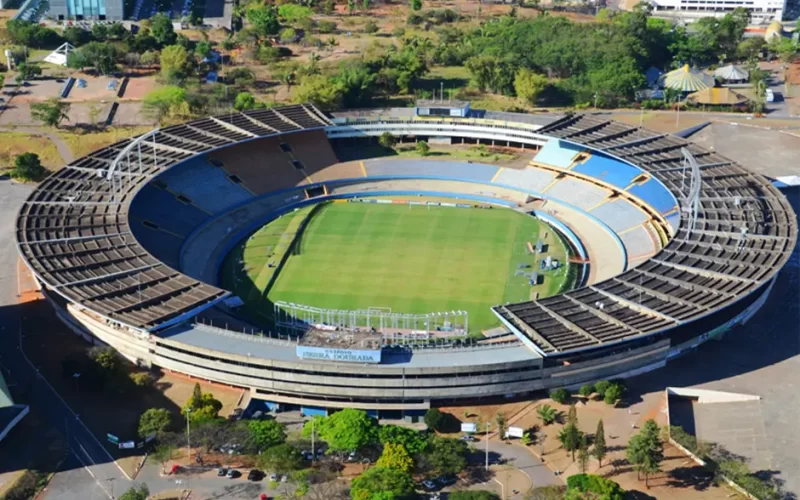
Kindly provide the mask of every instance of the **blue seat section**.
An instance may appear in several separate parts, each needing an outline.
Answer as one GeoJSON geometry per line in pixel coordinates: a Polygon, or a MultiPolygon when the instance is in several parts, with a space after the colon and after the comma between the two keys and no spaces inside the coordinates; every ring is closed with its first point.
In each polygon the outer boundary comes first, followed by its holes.
{"type": "Polygon", "coordinates": [[[169,266],[175,269],[179,269],[179,265],[180,251],[183,245],[184,239],[163,231],[149,228],[137,220],[133,219],[129,223],[134,236],[147,251],[169,266]]]}
{"type": "Polygon", "coordinates": [[[632,186],[628,191],[631,194],[638,197],[661,213],[667,213],[676,207],[677,203],[673,195],[661,184],[651,179],[639,185],[632,186]]]}
{"type": "Polygon", "coordinates": [[[639,169],[617,160],[613,159],[597,154],[593,154],[586,162],[577,165],[571,170],[594,178],[604,182],[624,189],[638,176],[642,173],[639,169]]]}
{"type": "Polygon", "coordinates": [[[411,161],[399,160],[373,160],[364,162],[368,177],[383,176],[422,176],[455,178],[480,182],[490,182],[496,173],[499,167],[485,164],[450,161],[415,160],[411,161]]]}
{"type": "Polygon", "coordinates": [[[253,197],[251,193],[241,186],[229,180],[225,171],[208,163],[205,157],[200,157],[182,163],[168,170],[158,178],[165,183],[171,191],[183,194],[192,200],[194,204],[214,214],[220,213],[233,206],[241,203],[253,197]]]}
{"type": "Polygon", "coordinates": [[[654,254],[657,250],[654,242],[649,233],[643,225],[623,234],[620,237],[626,250],[629,260],[634,260],[643,256],[648,256],[654,254]]]}
{"type": "Polygon", "coordinates": [[[574,158],[578,154],[584,150],[578,146],[555,139],[546,142],[533,159],[537,162],[556,167],[565,169],[571,166],[574,158]]]}
{"type": "Polygon", "coordinates": [[[624,199],[618,199],[603,204],[590,211],[591,214],[601,220],[616,232],[620,232],[640,224],[644,222],[647,218],[645,213],[624,199]]]}
{"type": "Polygon", "coordinates": [[[174,233],[180,236],[185,237],[211,216],[197,208],[178,201],[173,194],[148,183],[135,197],[130,208],[131,215],[135,218],[150,221],[167,231],[174,233]]]}
{"type": "Polygon", "coordinates": [[[680,224],[680,213],[681,212],[677,211],[676,212],[666,217],[667,221],[673,229],[676,233],[678,229],[680,224]]]}
{"type": "Polygon", "coordinates": [[[557,182],[549,189],[545,193],[546,196],[568,203],[584,210],[590,210],[602,202],[611,193],[607,190],[591,184],[587,181],[576,178],[567,177],[557,182]]]}
{"type": "Polygon", "coordinates": [[[504,168],[499,174],[495,180],[497,184],[512,186],[521,188],[528,191],[536,192],[540,192],[549,185],[551,184],[555,177],[554,173],[547,170],[535,168],[526,168],[522,170],[504,168]]]}

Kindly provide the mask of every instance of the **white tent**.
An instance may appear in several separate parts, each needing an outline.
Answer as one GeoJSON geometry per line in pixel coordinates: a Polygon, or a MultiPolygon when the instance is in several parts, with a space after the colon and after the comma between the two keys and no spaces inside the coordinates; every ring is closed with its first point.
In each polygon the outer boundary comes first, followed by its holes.
{"type": "Polygon", "coordinates": [[[48,55],[44,59],[44,61],[50,63],[62,66],[66,66],[68,57],[70,51],[75,50],[74,46],[67,42],[63,44],[48,55]]]}

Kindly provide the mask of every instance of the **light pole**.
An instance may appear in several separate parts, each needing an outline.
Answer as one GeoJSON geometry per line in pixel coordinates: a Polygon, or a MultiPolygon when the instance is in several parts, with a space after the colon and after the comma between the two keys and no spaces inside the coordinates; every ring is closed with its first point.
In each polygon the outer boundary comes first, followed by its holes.
{"type": "Polygon", "coordinates": [[[190,415],[191,409],[187,407],[186,412],[187,434],[187,459],[190,460],[191,456],[190,433],[190,415]]]}
{"type": "Polygon", "coordinates": [[[485,469],[487,469],[488,471],[489,465],[489,436],[490,422],[486,422],[486,430],[485,457],[485,469]]]}

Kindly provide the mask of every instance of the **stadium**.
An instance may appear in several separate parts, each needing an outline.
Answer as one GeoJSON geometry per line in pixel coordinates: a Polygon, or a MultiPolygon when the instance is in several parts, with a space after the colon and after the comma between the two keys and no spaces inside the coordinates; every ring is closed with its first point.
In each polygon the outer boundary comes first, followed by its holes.
{"type": "Polygon", "coordinates": [[[380,417],[414,417],[430,407],[454,401],[516,396],[606,378],[629,376],[664,366],[671,359],[747,321],[767,299],[776,276],[789,257],[797,240],[797,218],[786,199],[770,182],[717,153],[676,137],[618,123],[602,115],[572,114],[557,119],[470,110],[467,102],[420,102],[416,108],[326,114],[309,104],[233,113],[158,129],[100,150],[70,164],[43,181],[19,211],[16,232],[19,251],[61,320],[89,341],[110,345],[134,362],[250,390],[250,398],[271,408],[299,408],[308,414],[346,407],[362,408],[380,417]],[[399,141],[499,146],[519,152],[525,163],[507,167],[471,161],[362,157],[386,132],[399,141]],[[362,159],[346,157],[355,150],[362,159]]]}

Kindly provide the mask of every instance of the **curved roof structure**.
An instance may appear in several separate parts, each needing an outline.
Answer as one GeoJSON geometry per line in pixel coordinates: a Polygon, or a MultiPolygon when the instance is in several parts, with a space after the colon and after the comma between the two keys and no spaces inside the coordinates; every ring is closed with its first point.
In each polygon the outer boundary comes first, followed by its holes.
{"type": "MultiPolygon", "coordinates": [[[[596,152],[638,169],[663,184],[679,201],[685,198],[683,150],[690,152],[697,161],[702,176],[696,225],[693,229],[677,208],[663,216],[674,223],[670,241],[658,255],[610,280],[550,298],[494,307],[495,313],[532,348],[546,357],[618,343],[692,322],[748,296],[768,282],[788,259],[797,238],[797,219],[785,198],[764,178],[751,173],[730,160],[678,138],[618,123],[598,115],[570,115],[534,131],[529,124],[486,121],[482,133],[507,134],[519,141],[557,139],[596,152]]],[[[229,293],[174,270],[146,251],[132,234],[128,212],[132,198],[154,176],[192,156],[258,138],[324,128],[332,138],[339,128],[313,106],[305,105],[261,110],[207,118],[154,131],[138,138],[123,141],[76,161],[46,179],[22,207],[17,223],[17,240],[22,257],[44,285],[74,303],[112,321],[142,331],[156,331],[196,315],[224,298],[229,293]]],[[[460,135],[475,129],[477,120],[380,120],[382,126],[404,130],[410,123],[433,125],[439,135],[463,127],[460,135]]]]}
{"type": "Polygon", "coordinates": [[[749,77],[749,72],[736,66],[731,64],[731,65],[724,66],[719,68],[714,71],[714,77],[727,81],[747,81],[749,77]]]}
{"type": "Polygon", "coordinates": [[[691,67],[687,64],[682,67],[669,72],[662,76],[662,85],[666,88],[677,90],[683,92],[693,92],[714,86],[714,82],[713,77],[691,67]]]}

